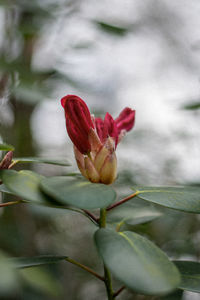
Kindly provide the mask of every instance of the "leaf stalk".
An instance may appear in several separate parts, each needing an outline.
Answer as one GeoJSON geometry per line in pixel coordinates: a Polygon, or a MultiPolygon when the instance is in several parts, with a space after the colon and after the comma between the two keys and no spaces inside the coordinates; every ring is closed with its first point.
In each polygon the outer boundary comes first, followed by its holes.
{"type": "MultiPolygon", "coordinates": [[[[104,275],[105,279],[104,280],[106,288],[108,300],[114,300],[114,295],[112,285],[111,274],[108,268],[107,268],[105,264],[104,265],[104,275]]],[[[99,222],[100,228],[105,228],[106,226],[106,209],[101,209],[100,212],[100,218],[99,222]]]]}
{"type": "Polygon", "coordinates": [[[136,195],[137,197],[138,192],[136,192],[124,198],[118,202],[115,203],[109,206],[106,210],[109,211],[114,208],[120,205],[121,205],[131,199],[135,197],[136,195]]]}
{"type": "Polygon", "coordinates": [[[102,281],[104,281],[104,277],[103,277],[88,267],[80,263],[75,260],[68,257],[65,259],[65,260],[75,265],[84,270],[88,272],[94,276],[102,281]]]}

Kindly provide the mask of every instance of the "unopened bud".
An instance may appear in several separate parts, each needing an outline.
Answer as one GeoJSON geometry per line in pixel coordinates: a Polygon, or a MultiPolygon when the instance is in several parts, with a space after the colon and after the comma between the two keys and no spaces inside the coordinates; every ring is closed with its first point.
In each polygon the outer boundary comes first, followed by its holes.
{"type": "Polygon", "coordinates": [[[84,177],[88,179],[92,182],[98,183],[111,184],[116,179],[117,169],[117,160],[115,152],[118,144],[127,131],[130,131],[134,125],[135,119],[135,111],[127,107],[121,112],[119,116],[115,119],[107,112],[104,119],[94,117],[90,112],[85,102],[79,97],[75,95],[67,95],[60,100],[65,112],[66,126],[68,134],[74,145],[74,152],[78,167],[84,177]]]}
{"type": "Polygon", "coordinates": [[[99,152],[97,154],[94,161],[95,168],[96,168],[99,173],[106,159],[109,154],[109,150],[105,147],[103,146],[99,152]]]}
{"type": "Polygon", "coordinates": [[[117,161],[116,154],[114,151],[113,153],[108,155],[100,172],[100,181],[105,184],[110,184],[115,181],[117,174],[117,161]]]}
{"type": "Polygon", "coordinates": [[[87,176],[88,179],[92,182],[96,183],[100,182],[100,178],[99,174],[95,168],[93,163],[89,157],[85,157],[85,168],[87,176]]]}
{"type": "Polygon", "coordinates": [[[13,156],[13,152],[11,151],[9,151],[4,157],[0,164],[0,170],[3,169],[8,169],[11,164],[13,156]]]}

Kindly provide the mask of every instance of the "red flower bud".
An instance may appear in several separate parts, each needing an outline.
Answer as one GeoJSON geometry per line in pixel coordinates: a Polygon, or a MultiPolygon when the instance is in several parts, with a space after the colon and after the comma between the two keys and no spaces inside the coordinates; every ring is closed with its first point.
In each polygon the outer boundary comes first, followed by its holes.
{"type": "Polygon", "coordinates": [[[0,170],[3,169],[8,169],[11,164],[13,156],[13,152],[11,151],[9,151],[4,157],[0,164],[0,170]]]}
{"type": "Polygon", "coordinates": [[[88,139],[88,135],[90,131],[90,128],[94,128],[94,127],[88,107],[82,99],[74,95],[67,95],[61,99],[61,103],[65,111],[66,123],[67,130],[70,137],[75,146],[78,148],[81,153],[88,153],[91,151],[91,147],[89,142],[88,139]]]}
{"type": "Polygon", "coordinates": [[[116,147],[126,131],[129,131],[133,127],[135,118],[135,111],[129,108],[125,108],[120,114],[118,118],[115,121],[110,114],[106,113],[104,120],[92,117],[86,104],[82,99],[74,95],[67,95],[61,99],[61,103],[65,111],[66,125],[69,136],[74,145],[74,152],[77,164],[83,176],[90,180],[92,182],[100,182],[106,184],[110,184],[115,180],[117,173],[117,160],[115,152],[116,147]]]}

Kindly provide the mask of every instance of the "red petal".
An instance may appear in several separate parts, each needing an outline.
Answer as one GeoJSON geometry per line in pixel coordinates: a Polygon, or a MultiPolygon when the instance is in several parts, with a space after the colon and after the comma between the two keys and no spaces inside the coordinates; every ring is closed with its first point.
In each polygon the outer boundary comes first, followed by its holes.
{"type": "Polygon", "coordinates": [[[88,135],[90,131],[90,128],[94,128],[94,127],[89,110],[87,106],[83,100],[77,96],[73,95],[67,95],[61,99],[61,103],[64,108],[65,112],[66,121],[66,125],[69,136],[74,144],[78,149],[81,153],[87,153],[91,151],[91,147],[89,142],[88,139],[88,135]]]}
{"type": "Polygon", "coordinates": [[[130,108],[127,107],[123,109],[119,116],[115,120],[117,126],[118,132],[119,135],[122,130],[130,131],[133,128],[135,120],[135,110],[133,110],[130,108]]]}
{"type": "Polygon", "coordinates": [[[78,130],[77,129],[74,125],[72,121],[68,118],[66,118],[66,125],[68,134],[73,143],[82,154],[83,154],[87,153],[91,151],[91,146],[88,139],[89,138],[85,138],[82,133],[78,130]]]}
{"type": "Polygon", "coordinates": [[[118,131],[117,126],[115,121],[109,113],[106,113],[104,120],[104,121],[100,118],[95,118],[95,124],[97,132],[98,135],[102,143],[105,143],[106,140],[109,136],[114,138],[115,141],[115,145],[117,145],[118,141],[118,131]]]}
{"type": "Polygon", "coordinates": [[[104,125],[104,121],[100,118],[95,118],[95,125],[97,132],[98,135],[102,143],[103,141],[104,143],[103,131],[104,125]]]}
{"type": "Polygon", "coordinates": [[[118,141],[118,129],[115,121],[109,113],[106,113],[104,121],[104,131],[103,131],[105,139],[107,139],[109,136],[114,138],[115,142],[115,146],[117,145],[118,141]]]}

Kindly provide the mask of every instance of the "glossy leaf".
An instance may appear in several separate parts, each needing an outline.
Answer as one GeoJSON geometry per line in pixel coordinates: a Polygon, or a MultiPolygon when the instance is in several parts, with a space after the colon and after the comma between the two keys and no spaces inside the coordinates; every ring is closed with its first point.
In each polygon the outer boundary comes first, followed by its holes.
{"type": "Polygon", "coordinates": [[[144,200],[152,202],[166,207],[178,210],[194,213],[200,213],[200,187],[137,187],[133,189],[136,191],[138,197],[144,200]]]}
{"type": "Polygon", "coordinates": [[[181,283],[179,286],[179,288],[193,292],[200,293],[200,264],[199,262],[187,261],[174,261],[175,264],[179,270],[182,278],[181,283]]]}
{"type": "Polygon", "coordinates": [[[123,221],[125,223],[129,225],[135,225],[145,223],[153,220],[161,216],[162,216],[162,214],[159,210],[152,206],[138,207],[133,206],[130,202],[128,205],[122,205],[121,207],[117,207],[109,212],[108,211],[107,218],[108,222],[119,222],[123,221]]]}
{"type": "Polygon", "coordinates": [[[48,159],[36,157],[23,157],[21,158],[14,158],[13,160],[17,162],[18,163],[41,163],[57,165],[62,166],[70,166],[70,165],[67,160],[48,159]]]}
{"type": "Polygon", "coordinates": [[[0,147],[0,151],[14,151],[14,146],[7,144],[2,143],[4,144],[2,144],[1,142],[0,147]]]}
{"type": "Polygon", "coordinates": [[[37,266],[50,264],[60,262],[58,261],[64,260],[68,257],[64,256],[57,256],[48,255],[44,256],[27,257],[11,258],[10,257],[9,262],[16,268],[24,268],[33,267],[37,266]]]}
{"type": "Polygon", "coordinates": [[[147,239],[135,233],[127,231],[118,233],[109,229],[99,229],[95,234],[95,241],[99,252],[108,268],[109,268],[112,274],[126,286],[134,291],[142,294],[153,295],[167,294],[175,289],[180,282],[180,276],[176,267],[160,249],[147,239]]]}
{"type": "Polygon", "coordinates": [[[10,170],[2,170],[4,171],[0,171],[0,176],[6,188],[13,193],[13,194],[18,196],[24,200],[32,201],[42,203],[47,203],[47,197],[40,191],[39,186],[39,182],[44,177],[31,171],[25,170],[17,172],[18,171],[10,170]]]}
{"type": "Polygon", "coordinates": [[[69,205],[80,208],[87,209],[93,209],[106,207],[112,203],[115,199],[115,192],[112,187],[107,185],[101,184],[95,184],[83,179],[79,179],[72,177],[57,176],[59,177],[54,177],[46,178],[42,179],[41,184],[41,189],[50,196],[54,198],[57,202],[63,205],[69,205]]]}

